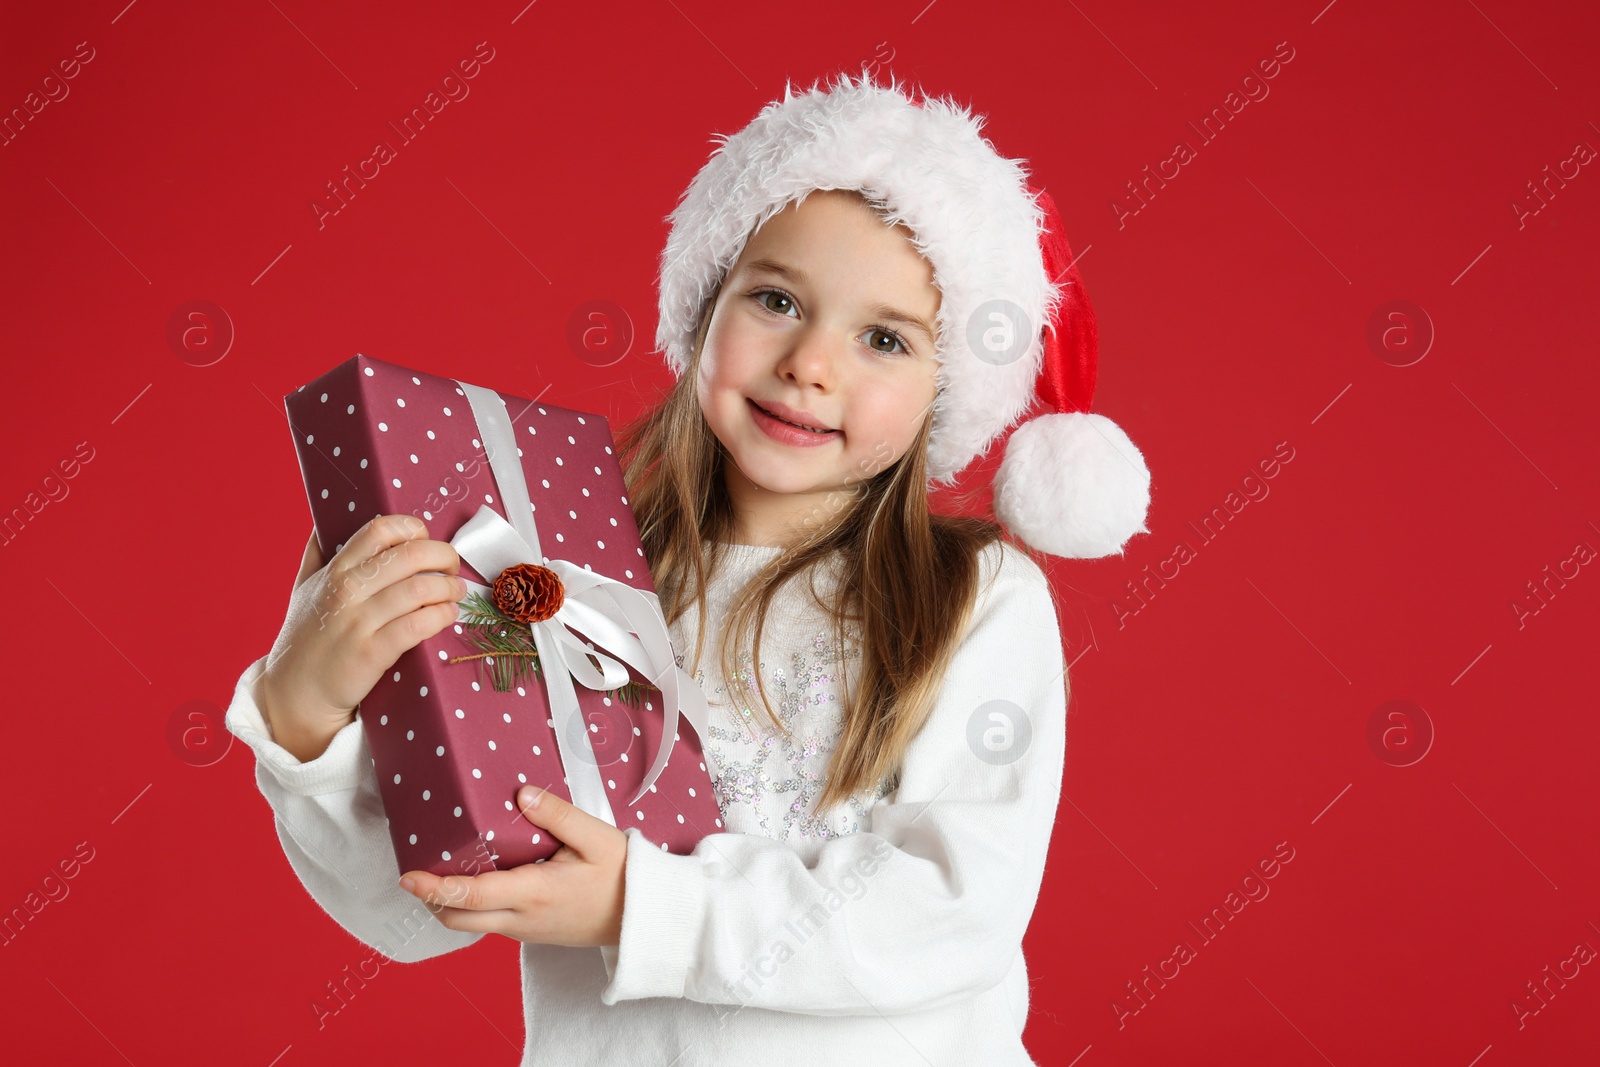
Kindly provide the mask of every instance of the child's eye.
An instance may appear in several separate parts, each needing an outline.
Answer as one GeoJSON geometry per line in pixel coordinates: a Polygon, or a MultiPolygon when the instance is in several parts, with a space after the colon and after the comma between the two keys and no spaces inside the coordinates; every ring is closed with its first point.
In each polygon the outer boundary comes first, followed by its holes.
{"type": "MultiPolygon", "coordinates": [[[[795,306],[791,297],[781,290],[773,288],[765,288],[752,292],[751,296],[763,310],[769,313],[789,317],[789,312],[795,306]],[[787,305],[784,310],[775,310],[768,301],[768,297],[773,297],[787,305]]],[[[877,347],[869,342],[868,346],[881,355],[910,354],[910,347],[901,335],[885,328],[873,327],[866,332],[888,338],[894,346],[886,349],[877,347]]]]}
{"type": "Polygon", "coordinates": [[[759,290],[751,295],[763,309],[771,313],[787,316],[787,311],[776,310],[767,303],[766,297],[775,296],[788,304],[791,309],[794,305],[792,299],[785,293],[780,290],[768,288],[759,290]]]}
{"type": "MultiPolygon", "coordinates": [[[[887,338],[899,347],[899,352],[909,354],[910,350],[903,338],[893,331],[883,328],[870,328],[868,334],[877,334],[887,338]]],[[[896,354],[896,350],[892,348],[886,350],[875,348],[873,350],[886,355],[896,354]]],[[[869,347],[873,346],[869,342],[869,347]]]]}

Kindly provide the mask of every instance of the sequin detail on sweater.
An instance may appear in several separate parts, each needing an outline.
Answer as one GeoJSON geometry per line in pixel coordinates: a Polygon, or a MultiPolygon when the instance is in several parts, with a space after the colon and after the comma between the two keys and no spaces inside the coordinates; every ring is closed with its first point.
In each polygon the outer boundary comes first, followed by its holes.
{"type": "MultiPolygon", "coordinates": [[[[825,786],[827,767],[842,730],[842,673],[859,660],[860,651],[851,632],[843,648],[830,642],[828,630],[816,632],[807,646],[791,651],[789,668],[777,667],[766,676],[767,695],[789,736],[773,728],[755,687],[749,650],[742,650],[735,665],[750,686],[756,703],[733,712],[733,694],[728,684],[705,688],[716,709],[707,740],[721,773],[715,784],[717,798],[730,830],[760,834],[776,840],[823,839],[859,832],[872,803],[888,793],[887,787],[852,797],[819,815],[812,808],[825,786]],[[753,828],[738,826],[753,819],[753,828]]],[[[695,676],[704,688],[707,684],[703,669],[695,676]]]]}
{"type": "MultiPolygon", "coordinates": [[[[735,691],[721,676],[715,639],[694,674],[708,700],[708,735],[703,739],[726,831],[764,836],[779,841],[822,840],[860,832],[872,807],[893,790],[888,779],[818,813],[814,804],[825,788],[828,767],[843,728],[843,693],[858,677],[860,656],[859,631],[847,625],[840,644],[828,619],[804,598],[779,595],[761,644],[763,678],[768,701],[788,734],[775,729],[757,689],[750,648],[740,648],[733,664],[750,689],[750,703],[735,708],[735,691]]],[[[709,598],[712,622],[717,623],[744,575],[742,571],[717,583],[709,598]]],[[[691,628],[684,619],[678,634],[687,641],[691,628]]]]}

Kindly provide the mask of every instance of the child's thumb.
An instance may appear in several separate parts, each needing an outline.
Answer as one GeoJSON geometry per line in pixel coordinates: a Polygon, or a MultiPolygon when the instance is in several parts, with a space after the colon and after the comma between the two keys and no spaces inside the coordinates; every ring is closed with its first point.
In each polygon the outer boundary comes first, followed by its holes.
{"type": "Polygon", "coordinates": [[[297,590],[309,577],[323,566],[323,562],[315,530],[313,529],[306,546],[294,586],[297,590]]]}

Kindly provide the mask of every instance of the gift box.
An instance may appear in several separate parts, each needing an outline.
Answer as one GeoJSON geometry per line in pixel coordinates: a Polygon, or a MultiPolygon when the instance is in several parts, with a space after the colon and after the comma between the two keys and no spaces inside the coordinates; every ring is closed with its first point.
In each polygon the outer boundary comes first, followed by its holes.
{"type": "MultiPolygon", "coordinates": [[[[701,741],[706,704],[703,692],[681,666],[665,627],[605,417],[504,394],[359,355],[284,398],[324,560],[330,560],[364,524],[379,514],[412,514],[426,522],[430,537],[455,544],[469,588],[460,621],[405,652],[359,705],[400,870],[471,874],[544,860],[562,845],[523,817],[514,796],[525,782],[544,787],[623,830],[632,827],[666,850],[683,855],[723,827],[701,741]]],[[[329,611],[341,610],[378,571],[375,565],[353,569],[329,611]]]]}

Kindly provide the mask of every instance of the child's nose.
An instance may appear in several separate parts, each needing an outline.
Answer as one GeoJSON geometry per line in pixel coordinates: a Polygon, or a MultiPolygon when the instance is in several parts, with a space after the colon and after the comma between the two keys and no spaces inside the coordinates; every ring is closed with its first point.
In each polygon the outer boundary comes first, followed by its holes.
{"type": "Polygon", "coordinates": [[[804,383],[830,388],[836,383],[846,341],[823,330],[796,331],[780,366],[780,370],[791,374],[804,383]]]}

